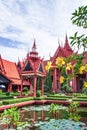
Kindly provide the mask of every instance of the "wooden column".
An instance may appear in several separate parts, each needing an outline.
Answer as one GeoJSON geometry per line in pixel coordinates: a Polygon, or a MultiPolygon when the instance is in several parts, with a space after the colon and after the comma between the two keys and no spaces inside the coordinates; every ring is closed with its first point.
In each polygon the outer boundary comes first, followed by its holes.
{"type": "Polygon", "coordinates": [[[20,90],[20,86],[18,84],[17,91],[18,93],[20,90]]]}
{"type": "Polygon", "coordinates": [[[8,92],[12,92],[12,83],[11,83],[9,84],[8,85],[8,92]]]}
{"type": "Polygon", "coordinates": [[[35,74],[34,79],[34,97],[36,97],[36,82],[37,78],[35,74]]]}
{"type": "Polygon", "coordinates": [[[23,86],[23,77],[21,75],[21,85],[20,92],[20,96],[22,96],[22,92],[23,86]]]}
{"type": "Polygon", "coordinates": [[[32,80],[32,78],[29,79],[30,83],[30,91],[33,92],[32,80]]]}
{"type": "Polygon", "coordinates": [[[72,82],[72,86],[73,92],[77,92],[77,82],[76,78],[77,77],[73,78],[72,82]]]}
{"type": "Polygon", "coordinates": [[[60,77],[58,77],[58,92],[61,92],[61,87],[60,80],[59,82],[60,77]]]}
{"type": "Polygon", "coordinates": [[[41,95],[44,96],[44,79],[46,78],[42,77],[42,88],[41,95]]]}
{"type": "Polygon", "coordinates": [[[55,93],[57,89],[56,76],[56,69],[55,67],[53,74],[53,90],[55,93]]]}

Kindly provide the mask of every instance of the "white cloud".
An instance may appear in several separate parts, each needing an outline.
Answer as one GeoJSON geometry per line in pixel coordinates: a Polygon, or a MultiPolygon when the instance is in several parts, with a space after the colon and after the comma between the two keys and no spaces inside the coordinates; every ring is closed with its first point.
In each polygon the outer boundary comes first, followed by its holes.
{"type": "MultiPolygon", "coordinates": [[[[8,49],[6,47],[6,49],[9,53],[2,52],[2,47],[0,47],[0,52],[3,57],[7,59],[8,58],[13,59],[11,60],[16,61],[19,56],[22,60],[22,58],[28,50],[31,51],[32,46],[34,38],[36,38],[37,48],[40,55],[42,58],[43,56],[47,59],[49,57],[49,53],[53,56],[54,53],[58,46],[58,38],[60,39],[60,43],[64,44],[65,37],[66,33],[70,36],[74,34],[75,31],[81,30],[75,26],[71,23],[70,19],[72,16],[73,11],[80,6],[85,5],[87,5],[87,1],[85,0],[76,0],[78,1],[72,0],[30,0],[8,0],[10,1],[5,0],[1,0],[0,3],[0,36],[12,39],[13,40],[19,41],[23,43],[22,45],[19,44],[17,45],[18,49],[12,48],[9,47],[8,49]],[[14,52],[14,56],[10,54],[10,53],[14,52]]],[[[5,48],[5,47],[3,47],[4,50],[5,48]]]]}
{"type": "Polygon", "coordinates": [[[9,60],[15,62],[19,61],[18,60],[18,58],[21,60],[25,58],[26,56],[26,51],[23,49],[12,48],[6,47],[0,45],[0,53],[3,59],[9,60]]]}

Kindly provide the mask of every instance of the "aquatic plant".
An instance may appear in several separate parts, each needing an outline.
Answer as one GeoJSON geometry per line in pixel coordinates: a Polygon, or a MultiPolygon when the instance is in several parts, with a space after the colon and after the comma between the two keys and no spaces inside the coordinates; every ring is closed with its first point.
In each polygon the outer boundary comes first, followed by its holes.
{"type": "Polygon", "coordinates": [[[50,121],[46,122],[42,125],[40,126],[40,130],[87,130],[86,124],[82,122],[76,122],[71,120],[61,119],[58,120],[52,119],[50,121]]]}

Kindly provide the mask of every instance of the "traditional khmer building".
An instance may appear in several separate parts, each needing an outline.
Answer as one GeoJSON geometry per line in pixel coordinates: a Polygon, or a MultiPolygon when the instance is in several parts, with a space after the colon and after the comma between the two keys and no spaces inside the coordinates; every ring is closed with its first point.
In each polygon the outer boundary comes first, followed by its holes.
{"type": "MultiPolygon", "coordinates": [[[[65,44],[64,42],[64,47],[61,47],[59,43],[59,45],[56,51],[53,56],[53,57],[50,58],[50,60],[52,64],[52,66],[55,66],[57,56],[58,57],[67,57],[74,53],[72,49],[69,45],[68,39],[66,35],[65,44]]],[[[61,88],[61,83],[60,85],[59,79],[61,74],[60,70],[55,67],[52,69],[52,83],[53,81],[52,87],[54,92],[60,92],[61,88]]]]}
{"type": "Polygon", "coordinates": [[[40,90],[41,90],[41,94],[44,95],[44,81],[46,74],[43,62],[43,58],[42,60],[38,55],[38,54],[35,41],[34,39],[34,43],[32,49],[32,51],[31,52],[27,54],[26,58],[22,61],[18,61],[17,66],[15,63],[2,59],[0,55],[0,85],[4,85],[5,86],[4,91],[9,91],[7,92],[16,91],[20,91],[20,95],[22,96],[22,93],[23,87],[28,87],[29,89],[33,94],[33,96],[36,96],[37,87],[37,83],[39,79],[40,81],[40,85],[42,86],[39,86],[40,90]]]}
{"type": "MultiPolygon", "coordinates": [[[[17,66],[19,70],[20,75],[22,80],[21,88],[21,92],[22,92],[23,86],[25,81],[29,82],[30,91],[33,92],[34,96],[36,96],[37,86],[38,79],[39,80],[41,80],[41,84],[40,85],[42,86],[39,86],[41,91],[41,94],[44,95],[44,81],[46,74],[43,62],[43,58],[42,60],[38,55],[37,49],[36,46],[35,39],[34,41],[34,45],[33,43],[32,51],[29,53],[28,53],[26,58],[22,63],[19,61],[17,66]]],[[[21,94],[22,96],[22,93],[21,94]]]]}
{"type": "MultiPolygon", "coordinates": [[[[60,43],[56,51],[53,56],[52,58],[51,56],[49,61],[51,61],[52,65],[53,66],[54,66],[51,71],[53,73],[51,74],[52,80],[52,88],[55,93],[57,93],[61,91],[61,85],[59,81],[60,75],[61,75],[61,71],[55,67],[56,65],[55,66],[56,60],[56,58],[59,57],[68,57],[73,54],[74,54],[74,53],[78,55],[77,52],[75,53],[70,46],[68,41],[67,34],[66,36],[64,46],[65,47],[60,46],[60,43]]],[[[82,92],[83,84],[84,79],[87,78],[87,74],[85,73],[81,74],[78,74],[78,76],[74,78],[72,78],[74,79],[68,82],[70,84],[68,85],[72,87],[72,91],[75,92],[82,92]]],[[[85,63],[87,63],[87,59],[86,57],[83,61],[85,63]]],[[[87,53],[86,56],[87,57],[87,53]]]]}
{"type": "MultiPolygon", "coordinates": [[[[46,75],[45,66],[47,62],[47,61],[51,61],[53,66],[55,66],[56,58],[59,57],[67,57],[75,53],[70,46],[68,40],[67,35],[65,39],[64,47],[59,44],[59,45],[56,51],[52,57],[51,56],[49,60],[40,59],[42,58],[38,56],[38,54],[35,39],[32,47],[32,51],[27,53],[27,55],[23,61],[20,61],[20,59],[16,65],[16,63],[3,59],[0,55],[0,85],[4,85],[6,87],[2,89],[5,91],[9,91],[7,92],[16,91],[20,91],[20,95],[22,96],[22,91],[24,87],[28,87],[28,88],[33,94],[33,96],[36,96],[37,88],[40,87],[39,88],[41,91],[42,95],[44,95],[44,82],[46,75]],[[38,86],[38,82],[39,82],[39,86],[38,86]]],[[[59,70],[55,67],[53,67],[51,72],[52,82],[52,91],[56,92],[57,93],[61,91],[61,85],[59,81],[60,76],[61,74],[60,70],[59,70]]],[[[87,77],[87,74],[85,73],[83,74],[78,74],[78,77],[72,79],[74,80],[70,81],[69,82],[70,86],[72,86],[73,93],[74,92],[80,92],[82,91],[83,83],[82,85],[83,80],[87,77]]],[[[86,63],[87,63],[87,59],[86,57],[83,62],[86,63]]],[[[87,53],[86,56],[87,57],[87,53]]]]}
{"type": "Polygon", "coordinates": [[[16,91],[17,88],[17,92],[21,84],[21,81],[20,76],[18,72],[17,67],[15,63],[4,59],[2,59],[1,55],[0,58],[0,85],[3,85],[3,90],[6,91],[10,92],[13,91],[11,90],[16,91]]]}

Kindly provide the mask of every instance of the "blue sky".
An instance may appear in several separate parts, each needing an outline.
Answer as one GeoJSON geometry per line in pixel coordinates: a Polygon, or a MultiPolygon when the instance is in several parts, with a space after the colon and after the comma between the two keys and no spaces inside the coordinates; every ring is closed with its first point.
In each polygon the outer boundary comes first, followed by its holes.
{"type": "Polygon", "coordinates": [[[39,52],[39,56],[44,57],[44,59],[48,59],[49,57],[49,53],[52,57],[55,52],[59,44],[58,45],[58,41],[63,47],[65,39],[66,32],[68,36],[69,37],[75,33],[76,31],[80,31],[78,32],[83,33],[84,30],[77,28],[74,24],[73,26],[70,19],[72,16],[72,14],[76,8],[77,9],[79,6],[86,5],[87,5],[87,0],[0,0],[0,53],[2,57],[2,58],[7,59],[12,61],[17,62],[18,58],[21,60],[25,58],[28,51],[31,51],[32,46],[34,41],[34,37],[36,39],[37,51],[39,52]]]}

